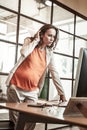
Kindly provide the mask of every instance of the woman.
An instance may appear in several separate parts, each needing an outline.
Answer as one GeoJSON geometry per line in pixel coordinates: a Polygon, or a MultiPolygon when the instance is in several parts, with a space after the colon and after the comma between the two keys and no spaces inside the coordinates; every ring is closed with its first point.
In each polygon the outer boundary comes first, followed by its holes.
{"type": "MultiPolygon", "coordinates": [[[[11,71],[6,82],[7,86],[8,86],[7,91],[8,102],[23,102],[36,101],[38,100],[38,96],[40,93],[43,87],[44,83],[45,75],[47,71],[47,69],[49,70],[52,76],[53,81],[56,88],[61,101],[66,101],[66,100],[62,86],[58,75],[57,69],[54,63],[55,63],[53,56],[53,50],[56,46],[58,39],[58,33],[59,33],[58,29],[54,26],[50,24],[45,24],[45,25],[41,27],[35,36],[30,38],[28,37],[24,40],[24,44],[20,52],[21,52],[21,56],[18,61],[15,65],[13,69],[11,71]]],[[[17,113],[10,111],[10,119],[16,124],[17,117],[18,117],[17,113]]],[[[33,130],[35,126],[35,124],[26,123],[25,128],[24,130],[33,130]]]]}

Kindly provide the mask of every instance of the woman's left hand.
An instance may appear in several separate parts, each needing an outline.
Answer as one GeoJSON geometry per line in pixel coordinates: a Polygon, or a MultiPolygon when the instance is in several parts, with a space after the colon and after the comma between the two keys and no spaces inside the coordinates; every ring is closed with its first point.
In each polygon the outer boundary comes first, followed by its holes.
{"type": "Polygon", "coordinates": [[[64,95],[60,95],[60,101],[65,102],[67,101],[64,95]]]}

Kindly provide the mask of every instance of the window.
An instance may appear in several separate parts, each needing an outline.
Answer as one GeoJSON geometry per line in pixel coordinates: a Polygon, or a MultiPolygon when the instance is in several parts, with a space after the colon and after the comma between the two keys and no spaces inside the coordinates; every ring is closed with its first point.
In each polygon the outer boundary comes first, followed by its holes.
{"type": "MultiPolygon", "coordinates": [[[[1,0],[0,3],[1,3],[0,14],[0,82],[0,87],[4,90],[3,86],[5,86],[5,81],[7,76],[9,72],[13,67],[16,62],[20,56],[20,50],[23,44],[24,40],[25,37],[29,36],[33,36],[42,25],[46,23],[51,23],[56,26],[59,30],[59,39],[58,43],[54,52],[54,54],[56,61],[56,66],[57,66],[63,87],[64,90],[68,100],[72,95],[72,91],[74,83],[77,65],[78,61],[79,51],[81,47],[87,47],[87,31],[86,29],[87,25],[87,21],[81,17],[80,18],[79,14],[68,9],[67,9],[60,4],[60,5],[51,2],[51,5],[49,6],[44,3],[44,1],[40,0],[31,0],[33,1],[27,0],[14,0],[16,1],[10,0],[1,0]],[[12,4],[9,3],[14,3],[12,4]],[[19,5],[20,2],[20,7],[19,5]]],[[[46,82],[45,87],[49,86],[49,99],[55,98],[57,95],[56,88],[53,93],[53,87],[54,87],[50,74],[50,77],[46,77],[46,80],[47,78],[49,82],[50,83],[46,82]]]]}
{"type": "Polygon", "coordinates": [[[27,37],[31,36],[29,37],[33,36],[34,36],[34,35],[43,24],[37,22],[29,19],[21,16],[20,19],[20,24],[19,28],[20,26],[19,31],[19,43],[22,43],[22,45],[25,37],[27,37]]]}
{"type": "Polygon", "coordinates": [[[1,39],[13,42],[16,42],[16,37],[17,23],[17,14],[13,13],[14,12],[7,11],[3,9],[0,9],[0,37],[1,39]]]}
{"type": "Polygon", "coordinates": [[[72,56],[73,54],[73,36],[64,32],[60,31],[59,32],[59,40],[57,45],[55,51],[56,52],[68,55],[72,56]]]}
{"type": "Polygon", "coordinates": [[[74,33],[74,14],[73,14],[70,12],[58,6],[54,6],[53,15],[53,24],[58,27],[58,28],[71,33],[74,33]]]}
{"type": "Polygon", "coordinates": [[[15,60],[15,56],[16,50],[15,52],[16,46],[12,44],[8,44],[3,42],[0,42],[0,72],[9,73],[9,72],[12,68],[14,66],[15,60]]]}
{"type": "Polygon", "coordinates": [[[18,11],[18,0],[15,0],[14,4],[13,1],[14,0],[7,0],[9,1],[6,0],[2,1],[4,0],[0,0],[0,4],[5,7],[11,9],[15,11],[18,11]]]}
{"type": "Polygon", "coordinates": [[[26,0],[22,0],[21,3],[21,13],[28,16],[33,18],[37,20],[39,20],[46,23],[50,23],[51,11],[51,7],[50,6],[46,6],[44,0],[40,1],[41,0],[31,0],[33,1],[26,0]]]}

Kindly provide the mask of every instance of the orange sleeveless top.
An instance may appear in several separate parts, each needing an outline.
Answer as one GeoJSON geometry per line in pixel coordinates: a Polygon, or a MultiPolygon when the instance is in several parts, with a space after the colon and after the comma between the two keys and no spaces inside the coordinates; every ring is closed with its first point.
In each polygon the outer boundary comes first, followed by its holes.
{"type": "Polygon", "coordinates": [[[17,69],[13,75],[12,80],[11,78],[10,84],[13,84],[20,88],[24,90],[32,91],[38,88],[38,83],[46,67],[46,52],[44,49],[43,51],[38,48],[35,48],[31,54],[25,59],[17,69]]]}

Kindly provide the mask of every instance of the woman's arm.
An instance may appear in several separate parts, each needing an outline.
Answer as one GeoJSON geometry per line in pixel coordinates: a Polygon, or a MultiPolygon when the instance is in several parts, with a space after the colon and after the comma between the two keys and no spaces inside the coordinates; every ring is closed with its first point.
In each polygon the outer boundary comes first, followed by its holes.
{"type": "Polygon", "coordinates": [[[25,56],[24,55],[26,50],[26,47],[27,49],[30,43],[31,43],[31,39],[28,37],[24,39],[24,43],[20,51],[21,55],[25,56]]]}
{"type": "Polygon", "coordinates": [[[36,47],[40,40],[40,34],[39,36],[40,31],[39,31],[33,36],[35,37],[28,37],[24,39],[24,43],[20,51],[21,55],[25,56],[30,55],[28,54],[32,52],[32,51],[35,47],[35,45],[36,47]]]}
{"type": "Polygon", "coordinates": [[[60,95],[60,100],[62,101],[66,101],[65,95],[64,92],[60,79],[58,72],[58,70],[53,57],[52,56],[48,69],[49,67],[50,74],[51,72],[53,82],[58,92],[59,97],[60,95]]]}
{"type": "Polygon", "coordinates": [[[24,43],[20,51],[21,55],[27,57],[33,50],[37,45],[39,41],[38,40],[37,38],[36,38],[32,40],[32,39],[28,37],[24,39],[24,43]]]}

